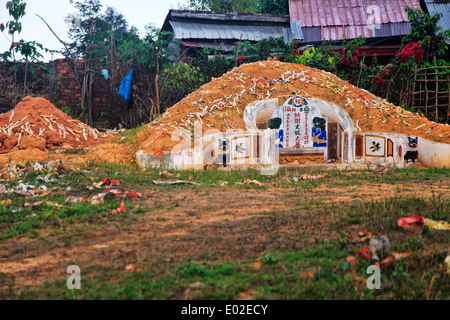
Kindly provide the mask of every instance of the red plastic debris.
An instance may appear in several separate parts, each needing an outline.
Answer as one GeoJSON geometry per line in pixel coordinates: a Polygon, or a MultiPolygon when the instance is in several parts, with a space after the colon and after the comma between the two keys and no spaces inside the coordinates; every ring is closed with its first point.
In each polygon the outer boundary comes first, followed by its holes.
{"type": "MultiPolygon", "coordinates": [[[[108,190],[108,192],[114,194],[114,195],[123,196],[123,193],[117,190],[108,190]]],[[[106,191],[105,193],[107,193],[106,191]]]]}
{"type": "Polygon", "coordinates": [[[411,254],[408,252],[404,252],[406,253],[394,253],[392,254],[395,259],[395,260],[399,260],[403,258],[407,258],[410,257],[411,254]]]}
{"type": "Polygon", "coordinates": [[[124,213],[126,210],[125,205],[123,199],[119,208],[117,210],[118,213],[124,213]]]}
{"type": "Polygon", "coordinates": [[[137,193],[133,193],[127,192],[126,195],[127,196],[134,198],[140,198],[141,196],[141,194],[137,193]]]}
{"type": "Polygon", "coordinates": [[[368,248],[363,248],[365,249],[359,250],[357,255],[362,258],[364,258],[368,260],[370,260],[374,257],[371,255],[370,256],[370,252],[368,248]]]}
{"type": "Polygon", "coordinates": [[[107,179],[102,180],[101,182],[106,185],[113,186],[117,186],[121,185],[120,181],[118,180],[106,178],[107,179]]]}
{"type": "Polygon", "coordinates": [[[424,217],[420,216],[414,216],[410,217],[398,218],[398,226],[401,227],[409,229],[415,229],[419,230],[423,228],[423,224],[424,226],[426,224],[426,220],[424,217]],[[422,223],[422,225],[415,225],[417,226],[410,225],[415,223],[422,223]]]}
{"type": "Polygon", "coordinates": [[[346,259],[348,263],[350,263],[352,265],[356,265],[357,263],[357,261],[355,257],[353,256],[348,256],[346,259]]]}
{"type": "Polygon", "coordinates": [[[135,271],[136,266],[134,265],[136,264],[128,264],[127,266],[126,264],[125,270],[128,271],[135,271]]]}
{"type": "Polygon", "coordinates": [[[369,105],[369,106],[373,106],[374,105],[372,101],[366,97],[367,96],[363,93],[360,93],[359,96],[360,97],[364,99],[369,105]]]}
{"type": "Polygon", "coordinates": [[[397,261],[401,259],[410,257],[410,253],[407,252],[403,253],[398,253],[394,252],[393,254],[382,261],[381,260],[380,264],[385,264],[390,263],[394,258],[397,261]]]}
{"type": "Polygon", "coordinates": [[[119,208],[115,209],[110,211],[109,214],[111,214],[124,213],[126,210],[126,208],[123,200],[122,199],[121,206],[120,204],[119,208]]]}

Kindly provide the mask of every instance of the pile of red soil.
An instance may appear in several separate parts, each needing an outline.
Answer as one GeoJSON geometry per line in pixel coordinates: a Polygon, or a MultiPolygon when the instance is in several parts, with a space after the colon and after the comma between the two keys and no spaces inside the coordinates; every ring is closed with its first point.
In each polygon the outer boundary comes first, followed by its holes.
{"type": "Polygon", "coordinates": [[[65,148],[83,148],[92,145],[102,138],[107,136],[95,129],[90,127],[78,120],[73,119],[57,108],[47,100],[43,98],[35,98],[27,96],[12,111],[0,115],[0,152],[5,152],[29,149],[38,149],[42,151],[46,149],[65,148]]]}

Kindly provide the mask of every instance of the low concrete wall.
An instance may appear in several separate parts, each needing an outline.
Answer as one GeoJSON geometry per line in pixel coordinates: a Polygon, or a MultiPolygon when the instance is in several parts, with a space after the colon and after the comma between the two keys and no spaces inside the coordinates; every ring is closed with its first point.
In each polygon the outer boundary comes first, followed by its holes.
{"type": "MultiPolygon", "coordinates": [[[[419,137],[417,150],[418,152],[418,160],[423,166],[427,167],[450,168],[450,144],[439,143],[430,141],[419,137]]],[[[415,137],[414,135],[410,135],[390,133],[372,132],[374,133],[364,132],[363,135],[372,135],[384,137],[392,140],[395,144],[394,151],[394,157],[384,158],[379,159],[375,158],[364,157],[359,161],[354,161],[361,163],[371,163],[378,164],[383,162],[392,163],[398,167],[402,167],[404,163],[403,157],[407,149],[408,137],[415,137]],[[399,156],[398,151],[398,146],[402,146],[402,157],[399,156]]]]}
{"type": "Polygon", "coordinates": [[[279,165],[279,150],[275,146],[276,137],[274,130],[255,131],[247,132],[236,130],[233,132],[222,133],[215,135],[208,135],[201,138],[199,147],[193,148],[186,148],[181,150],[163,153],[162,155],[145,154],[143,151],[139,151],[136,155],[137,164],[142,167],[168,169],[185,170],[189,169],[202,170],[205,165],[210,165],[215,163],[220,165],[224,152],[226,158],[226,162],[229,166],[242,167],[258,166],[263,169],[269,172],[274,168],[277,169],[279,165]],[[231,141],[236,139],[243,139],[247,141],[245,150],[247,154],[242,157],[237,156],[233,149],[237,147],[231,141]],[[230,143],[226,152],[221,151],[219,145],[219,141],[225,139],[230,143]]]}
{"type": "MultiPolygon", "coordinates": [[[[141,151],[136,154],[137,162],[140,167],[183,170],[190,169],[199,170],[203,169],[203,164],[210,164],[214,163],[217,155],[215,155],[215,144],[210,141],[211,135],[204,138],[202,148],[197,148],[179,151],[177,155],[172,152],[157,156],[150,154],[145,154],[141,151]]],[[[394,157],[379,158],[363,157],[347,164],[341,164],[342,168],[354,169],[370,167],[385,166],[403,168],[405,164],[403,157],[407,149],[408,135],[401,134],[381,133],[378,132],[374,133],[360,133],[364,135],[373,135],[383,137],[390,139],[394,142],[394,157]],[[402,155],[398,154],[400,145],[402,149],[402,155]]],[[[257,133],[259,135],[261,143],[260,148],[260,155],[257,160],[253,151],[251,156],[252,160],[240,162],[236,161],[230,167],[245,168],[256,166],[264,170],[267,167],[267,174],[271,174],[272,171],[276,172],[279,167],[279,153],[275,146],[275,135],[273,130],[264,130],[257,133]]],[[[419,137],[418,148],[418,162],[426,167],[450,168],[450,144],[436,143],[419,137]]],[[[227,137],[229,139],[236,137],[250,135],[251,133],[242,132],[238,133],[220,134],[217,138],[227,137]]]]}
{"type": "Polygon", "coordinates": [[[172,158],[172,153],[165,153],[161,156],[157,156],[150,154],[146,154],[145,155],[143,151],[141,151],[136,154],[137,165],[143,168],[151,168],[172,169],[176,169],[174,164],[171,158],[172,158]]]}
{"type": "Polygon", "coordinates": [[[450,144],[445,144],[434,142],[419,138],[418,150],[419,152],[418,158],[419,162],[428,167],[433,167],[444,168],[442,167],[450,168],[450,144]]]}

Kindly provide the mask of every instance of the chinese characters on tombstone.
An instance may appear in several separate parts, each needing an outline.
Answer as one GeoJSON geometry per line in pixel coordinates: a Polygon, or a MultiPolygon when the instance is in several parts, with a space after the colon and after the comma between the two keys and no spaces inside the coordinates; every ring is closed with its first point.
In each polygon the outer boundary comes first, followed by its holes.
{"type": "Polygon", "coordinates": [[[309,105],[307,99],[300,97],[294,97],[288,100],[287,100],[283,107],[284,142],[283,148],[299,149],[308,148],[323,147],[327,147],[327,131],[326,133],[327,120],[323,117],[318,109],[309,105]]]}

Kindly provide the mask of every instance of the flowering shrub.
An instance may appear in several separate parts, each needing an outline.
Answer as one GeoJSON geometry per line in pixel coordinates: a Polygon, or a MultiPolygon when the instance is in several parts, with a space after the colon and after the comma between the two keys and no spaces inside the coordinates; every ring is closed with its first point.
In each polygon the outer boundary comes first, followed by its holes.
{"type": "Polygon", "coordinates": [[[413,56],[414,58],[414,62],[417,63],[424,59],[424,55],[423,57],[424,52],[422,48],[421,47],[421,43],[420,41],[418,42],[410,43],[406,45],[406,46],[401,52],[397,54],[397,59],[400,60],[400,63],[405,63],[409,61],[413,56]]]}
{"type": "Polygon", "coordinates": [[[354,45],[350,44],[348,47],[343,49],[343,58],[341,59],[341,63],[348,66],[355,67],[355,65],[358,60],[359,51],[354,45]]]}
{"type": "Polygon", "coordinates": [[[301,54],[300,53],[300,49],[298,48],[297,47],[295,43],[292,43],[289,48],[289,56],[285,58],[287,62],[298,63],[300,63],[300,58],[301,54]]]}
{"type": "Polygon", "coordinates": [[[242,63],[245,59],[246,58],[245,55],[242,55],[238,57],[237,60],[239,63],[242,63]]]}
{"type": "Polygon", "coordinates": [[[401,94],[404,94],[404,97],[407,99],[409,99],[409,92],[407,87],[405,86],[403,86],[401,90],[401,94]]]}
{"type": "Polygon", "coordinates": [[[355,66],[358,61],[358,57],[360,53],[361,52],[357,49],[366,43],[366,39],[362,37],[357,37],[359,38],[354,39],[347,43],[345,40],[343,44],[345,46],[342,50],[343,57],[340,61],[343,65],[351,67],[355,67],[355,66]]]}
{"type": "Polygon", "coordinates": [[[377,75],[375,77],[376,84],[385,84],[385,81],[381,76],[377,75]]]}

